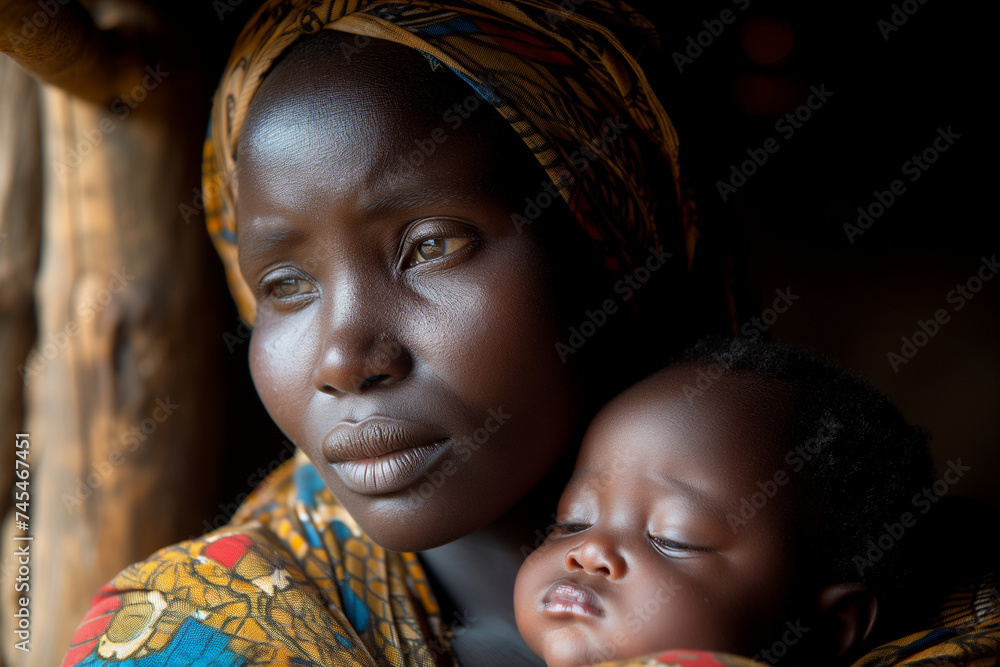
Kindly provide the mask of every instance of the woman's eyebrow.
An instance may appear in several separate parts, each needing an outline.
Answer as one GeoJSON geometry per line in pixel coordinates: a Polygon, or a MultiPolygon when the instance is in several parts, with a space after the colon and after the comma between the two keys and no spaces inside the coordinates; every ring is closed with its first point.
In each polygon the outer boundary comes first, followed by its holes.
{"type": "MultiPolygon", "coordinates": [[[[481,204],[483,199],[474,195],[473,187],[462,184],[443,183],[439,185],[430,185],[415,189],[400,190],[377,197],[361,205],[360,210],[365,217],[373,218],[425,206],[440,206],[440,207],[481,204]]],[[[259,222],[248,227],[239,236],[240,254],[248,259],[255,259],[279,250],[284,250],[305,243],[307,235],[301,230],[293,227],[284,227],[277,223],[259,222]]]]}
{"type": "Polygon", "coordinates": [[[278,250],[282,250],[302,244],[305,240],[305,234],[300,230],[292,228],[267,226],[256,226],[264,228],[259,230],[253,227],[248,231],[241,234],[240,255],[247,259],[253,259],[270,254],[278,250]]]}
{"type": "Polygon", "coordinates": [[[483,189],[463,183],[444,182],[439,184],[428,185],[415,189],[398,190],[375,198],[365,204],[362,209],[365,215],[374,217],[425,206],[447,206],[468,205],[482,200],[475,195],[475,190],[483,189]]]}

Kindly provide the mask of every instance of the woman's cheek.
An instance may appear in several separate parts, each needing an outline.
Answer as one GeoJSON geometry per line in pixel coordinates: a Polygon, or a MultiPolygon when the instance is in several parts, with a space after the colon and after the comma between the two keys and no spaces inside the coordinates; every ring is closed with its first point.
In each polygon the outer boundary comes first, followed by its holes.
{"type": "Polygon", "coordinates": [[[459,377],[467,375],[466,396],[474,403],[494,402],[504,394],[516,393],[517,397],[527,399],[532,387],[540,390],[561,384],[569,370],[559,362],[553,348],[557,334],[552,313],[554,306],[544,288],[544,271],[533,261],[522,259],[504,267],[504,261],[494,262],[480,272],[480,279],[459,285],[449,294],[436,296],[434,312],[427,314],[427,319],[439,323],[437,349],[447,349],[459,377]]]}
{"type": "Polygon", "coordinates": [[[533,466],[520,459],[516,474],[527,479],[536,477],[547,467],[567,443],[575,413],[573,392],[568,367],[559,363],[550,341],[555,333],[549,319],[522,284],[507,282],[504,290],[470,289],[466,295],[465,308],[456,313],[440,345],[449,347],[450,363],[434,369],[445,378],[482,426],[492,413],[503,415],[504,419],[498,431],[491,438],[491,448],[506,450],[507,465],[514,465],[527,448],[532,450],[533,466]],[[542,443],[551,443],[551,447],[543,449],[542,443]]]}
{"type": "Polygon", "coordinates": [[[301,422],[300,418],[305,409],[305,404],[299,404],[308,399],[307,395],[312,386],[309,352],[314,346],[309,337],[310,327],[307,322],[299,323],[306,326],[291,326],[295,323],[266,314],[260,314],[251,338],[249,352],[249,361],[252,377],[259,396],[275,423],[292,439],[296,439],[295,425],[301,422]]]}

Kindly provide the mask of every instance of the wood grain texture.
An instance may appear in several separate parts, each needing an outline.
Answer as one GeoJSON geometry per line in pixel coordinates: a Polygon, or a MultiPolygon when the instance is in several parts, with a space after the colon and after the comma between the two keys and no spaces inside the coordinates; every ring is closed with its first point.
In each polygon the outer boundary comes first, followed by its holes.
{"type": "Polygon", "coordinates": [[[170,43],[157,33],[164,25],[152,4],[125,0],[80,3],[75,0],[6,0],[0,4],[0,52],[9,55],[26,71],[41,81],[54,85],[81,98],[101,104],[108,104],[122,91],[141,84],[148,61],[162,59],[162,47],[170,43]]]}
{"type": "MultiPolygon", "coordinates": [[[[4,164],[31,165],[41,177],[41,209],[35,208],[35,237],[41,229],[41,263],[36,274],[25,256],[18,255],[20,282],[9,293],[30,307],[33,288],[39,327],[28,359],[24,399],[27,431],[31,433],[33,559],[31,587],[32,653],[6,650],[5,665],[59,665],[95,590],[128,564],[145,558],[162,546],[199,534],[216,488],[217,455],[222,421],[219,324],[212,324],[218,309],[217,271],[201,218],[181,215],[180,204],[190,204],[199,182],[204,109],[190,98],[207,99],[206,87],[198,84],[198,77],[154,60],[145,65],[161,75],[140,81],[141,94],[129,88],[108,103],[94,104],[49,84],[40,85],[40,109],[2,95],[14,107],[19,144],[0,143],[4,164]],[[44,140],[42,153],[27,150],[32,123],[44,140]]],[[[32,330],[18,327],[22,351],[32,330]]],[[[4,372],[12,369],[4,340],[4,372]]],[[[3,599],[2,617],[9,618],[9,600],[3,599]]],[[[16,169],[6,178],[26,178],[16,169]]],[[[4,396],[4,409],[17,408],[4,396]]],[[[20,202],[30,189],[18,189],[20,202]]]]}

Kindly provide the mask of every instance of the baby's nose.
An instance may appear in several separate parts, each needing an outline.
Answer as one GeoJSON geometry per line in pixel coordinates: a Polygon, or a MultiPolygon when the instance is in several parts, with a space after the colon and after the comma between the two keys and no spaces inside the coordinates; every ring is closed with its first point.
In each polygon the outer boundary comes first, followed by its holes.
{"type": "Polygon", "coordinates": [[[612,580],[617,580],[623,577],[627,571],[627,563],[625,558],[617,547],[614,539],[610,536],[598,533],[590,536],[579,545],[570,550],[567,554],[565,564],[567,571],[583,570],[589,574],[602,575],[612,580]]]}

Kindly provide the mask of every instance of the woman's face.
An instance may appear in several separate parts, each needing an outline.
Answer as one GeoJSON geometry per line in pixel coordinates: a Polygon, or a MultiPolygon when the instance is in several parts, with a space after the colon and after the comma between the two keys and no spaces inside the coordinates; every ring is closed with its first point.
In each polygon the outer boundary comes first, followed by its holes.
{"type": "Polygon", "coordinates": [[[278,426],[308,455],[330,489],[375,541],[392,550],[423,550],[454,540],[496,520],[538,483],[566,447],[575,421],[576,401],[571,375],[554,350],[559,337],[544,256],[536,239],[510,222],[519,193],[510,192],[511,177],[499,168],[496,148],[478,134],[475,111],[456,127],[454,105],[467,101],[445,85],[437,103],[416,105],[404,94],[414,77],[441,80],[418,54],[375,40],[352,63],[288,57],[268,77],[252,103],[239,146],[239,255],[242,274],[257,296],[257,313],[250,351],[251,370],[259,395],[278,426]]]}

